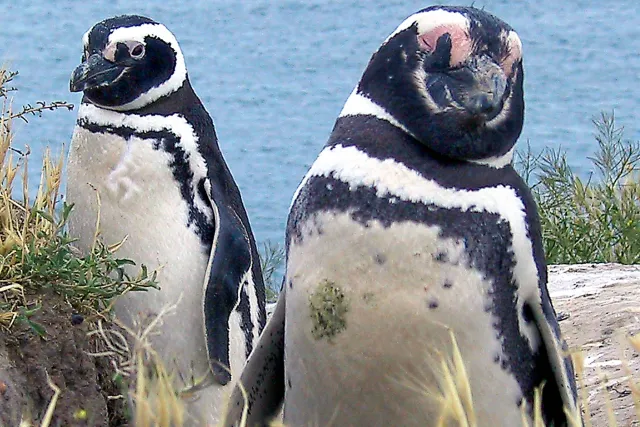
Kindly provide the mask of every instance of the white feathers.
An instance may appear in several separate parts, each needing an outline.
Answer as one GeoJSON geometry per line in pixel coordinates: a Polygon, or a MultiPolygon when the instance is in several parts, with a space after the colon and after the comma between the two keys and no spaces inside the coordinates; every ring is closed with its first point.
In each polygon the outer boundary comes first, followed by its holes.
{"type": "Polygon", "coordinates": [[[252,325],[253,325],[253,339],[256,340],[259,336],[261,331],[260,326],[258,298],[256,290],[255,282],[253,277],[252,268],[246,274],[243,280],[243,283],[247,292],[249,300],[249,307],[252,325]]]}
{"type": "Polygon", "coordinates": [[[89,41],[89,35],[91,31],[91,29],[84,33],[84,34],[82,38],[83,45],[83,49],[86,49],[88,45],[89,41]]]}
{"type": "MultiPolygon", "coordinates": [[[[510,225],[512,236],[512,247],[516,263],[513,272],[519,286],[517,302],[518,313],[522,313],[522,307],[525,301],[540,303],[538,283],[538,271],[534,260],[532,243],[528,235],[525,217],[525,206],[513,188],[502,185],[474,190],[468,190],[443,187],[435,181],[424,177],[403,164],[391,159],[380,160],[369,156],[355,147],[345,147],[338,145],[323,150],[301,183],[301,189],[312,176],[332,177],[348,184],[353,188],[363,186],[375,189],[378,197],[396,197],[401,200],[417,203],[431,204],[445,208],[453,208],[471,212],[484,212],[497,214],[510,225]]],[[[532,348],[536,349],[538,345],[537,332],[523,321],[519,325],[522,334],[527,337],[532,348]]]]}
{"type": "Polygon", "coordinates": [[[515,31],[511,30],[506,35],[505,42],[508,47],[510,53],[517,55],[520,59],[522,56],[522,43],[518,35],[515,31]]]}
{"type": "Polygon", "coordinates": [[[309,419],[319,426],[431,426],[442,408],[438,387],[442,372],[438,359],[450,353],[449,331],[455,332],[468,372],[478,426],[512,426],[521,420],[517,404],[522,392],[515,377],[494,360],[508,357],[503,350],[501,339],[496,333],[494,315],[483,308],[491,301],[492,280],[467,262],[469,256],[463,239],[442,236],[442,227],[406,221],[392,222],[388,227],[373,219],[365,225],[354,222],[351,213],[322,210],[298,223],[305,237],[302,241],[290,240],[285,283],[292,280],[293,286],[286,289],[285,361],[287,376],[294,386],[285,390],[287,406],[285,423],[292,426],[309,425],[309,419]],[[328,281],[342,290],[349,305],[346,327],[329,341],[310,337],[315,324],[309,300],[328,281]],[[444,264],[436,259],[438,253],[446,253],[451,263],[444,264]],[[438,308],[429,308],[430,301],[438,301],[438,308]],[[367,405],[362,405],[362,396],[367,396],[367,405]],[[322,229],[322,234],[307,232],[322,229]]]}
{"type": "Polygon", "coordinates": [[[186,80],[187,72],[183,54],[175,37],[163,24],[144,24],[133,27],[126,27],[115,29],[110,35],[105,50],[109,49],[111,45],[120,42],[135,41],[145,44],[145,37],[152,37],[160,39],[169,44],[175,53],[175,68],[170,78],[166,81],[142,94],[134,100],[126,104],[108,108],[120,111],[138,109],[153,102],[161,97],[176,91],[183,85],[186,80]]]}
{"type": "Polygon", "coordinates": [[[469,162],[482,165],[488,166],[494,168],[499,169],[511,164],[513,157],[515,147],[512,147],[508,152],[503,155],[499,156],[494,156],[482,159],[473,160],[469,160],[469,162]]]}
{"type": "Polygon", "coordinates": [[[342,117],[360,115],[370,115],[386,121],[395,126],[401,129],[405,132],[411,134],[406,127],[401,124],[389,113],[382,107],[358,92],[356,88],[348,98],[339,116],[342,117]]]}
{"type": "Polygon", "coordinates": [[[129,140],[117,164],[111,171],[108,176],[106,184],[106,188],[111,191],[115,198],[123,201],[127,201],[136,195],[142,193],[141,183],[137,183],[131,178],[138,166],[134,152],[134,145],[141,142],[144,144],[144,141],[133,141],[129,140]]]}
{"type": "MultiPolygon", "coordinates": [[[[193,178],[191,183],[192,194],[197,194],[197,183],[207,176],[207,169],[205,160],[198,150],[197,137],[192,127],[185,118],[177,114],[166,116],[147,115],[143,116],[127,113],[122,113],[103,109],[92,104],[82,104],[78,113],[78,119],[101,126],[109,126],[132,129],[139,133],[154,131],[166,131],[176,135],[176,144],[184,150],[186,158],[189,164],[189,168],[193,173],[193,178]]],[[[195,197],[194,202],[197,208],[210,220],[212,219],[211,209],[199,198],[195,197]]]]}

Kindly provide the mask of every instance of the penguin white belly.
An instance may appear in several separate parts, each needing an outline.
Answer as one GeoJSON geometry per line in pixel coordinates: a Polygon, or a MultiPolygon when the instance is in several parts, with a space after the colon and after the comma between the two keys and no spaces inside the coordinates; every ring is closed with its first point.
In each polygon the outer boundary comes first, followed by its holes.
{"type": "Polygon", "coordinates": [[[447,327],[454,332],[469,376],[475,413],[479,426],[512,426],[521,424],[521,414],[516,403],[522,398],[516,379],[500,368],[501,343],[494,328],[492,314],[486,310],[491,283],[479,272],[468,267],[463,241],[439,237],[439,227],[407,222],[396,222],[386,229],[376,220],[366,226],[353,220],[349,214],[324,212],[312,215],[302,227],[302,240],[291,239],[286,282],[285,362],[286,366],[285,424],[293,426],[348,426],[435,425],[441,406],[437,381],[442,379],[439,354],[445,354],[450,361],[452,345],[447,327]]]}
{"type": "MultiPolygon", "coordinates": [[[[177,369],[187,386],[195,379],[201,379],[208,371],[209,365],[205,342],[203,312],[203,286],[209,255],[194,231],[187,226],[188,208],[182,197],[169,165],[171,158],[168,153],[153,148],[152,141],[133,136],[125,140],[112,134],[97,134],[76,126],[69,157],[67,201],[75,204],[69,223],[70,236],[79,238],[77,243],[82,251],[91,251],[98,215],[97,192],[100,196],[100,238],[107,244],[113,244],[128,238],[116,254],[120,258],[127,258],[147,266],[149,270],[158,269],[158,281],[161,289],[144,292],[131,292],[117,300],[115,307],[116,316],[127,325],[132,326],[140,320],[153,320],[163,308],[175,306],[174,310],[162,317],[162,322],[151,338],[152,345],[169,369],[177,369]]],[[[229,387],[212,386],[199,393],[191,413],[215,422],[229,387]]],[[[233,368],[238,372],[244,361],[244,347],[238,319],[232,322],[230,353],[233,368]]],[[[232,317],[239,317],[234,311],[232,317]]]]}

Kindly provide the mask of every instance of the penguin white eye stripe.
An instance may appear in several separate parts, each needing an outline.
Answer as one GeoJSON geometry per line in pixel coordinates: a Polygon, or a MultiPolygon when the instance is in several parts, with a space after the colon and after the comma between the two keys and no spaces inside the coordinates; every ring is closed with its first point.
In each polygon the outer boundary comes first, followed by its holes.
{"type": "Polygon", "coordinates": [[[111,32],[108,39],[108,43],[132,41],[144,42],[146,37],[154,37],[165,41],[171,45],[176,50],[178,50],[178,43],[174,35],[162,24],[143,24],[138,26],[118,28],[111,32]]]}
{"type": "Polygon", "coordinates": [[[158,86],[152,88],[130,103],[111,108],[115,110],[130,110],[139,108],[152,102],[177,90],[184,84],[187,75],[184,57],[175,36],[162,24],[144,24],[139,26],[119,28],[113,31],[108,38],[108,46],[120,42],[138,42],[144,44],[147,37],[157,38],[169,44],[175,53],[175,70],[169,79],[158,86]]]}

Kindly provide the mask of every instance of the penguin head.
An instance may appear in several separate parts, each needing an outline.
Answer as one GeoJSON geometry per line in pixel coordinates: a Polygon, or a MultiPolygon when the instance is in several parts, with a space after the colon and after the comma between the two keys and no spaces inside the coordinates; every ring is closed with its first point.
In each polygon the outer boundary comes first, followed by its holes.
{"type": "Polygon", "coordinates": [[[70,81],[70,91],[75,92],[83,91],[85,99],[103,108],[125,111],[138,109],[174,92],[184,85],[187,80],[187,73],[183,55],[175,37],[165,26],[145,17],[129,15],[106,19],[94,25],[84,36],[82,62],[73,72],[70,81]]]}
{"type": "Polygon", "coordinates": [[[437,153],[450,158],[481,161],[502,156],[511,156],[511,150],[521,132],[524,116],[522,46],[517,33],[507,24],[487,12],[471,7],[434,6],[420,11],[406,19],[387,39],[371,59],[357,88],[357,92],[382,107],[416,139],[437,153]]]}

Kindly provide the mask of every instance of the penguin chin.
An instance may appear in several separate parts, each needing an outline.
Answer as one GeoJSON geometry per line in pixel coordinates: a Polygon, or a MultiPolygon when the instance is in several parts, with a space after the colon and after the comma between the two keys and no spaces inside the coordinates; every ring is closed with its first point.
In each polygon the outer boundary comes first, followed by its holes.
{"type": "Polygon", "coordinates": [[[488,117],[484,115],[480,114],[467,114],[461,119],[460,124],[460,128],[464,133],[478,137],[486,127],[487,123],[497,116],[498,113],[492,114],[493,117],[488,117]]]}
{"type": "Polygon", "coordinates": [[[125,68],[120,75],[110,84],[87,89],[83,92],[86,99],[95,105],[107,109],[119,109],[119,107],[131,102],[137,98],[132,97],[132,94],[138,92],[122,78],[127,73],[125,68]]]}

